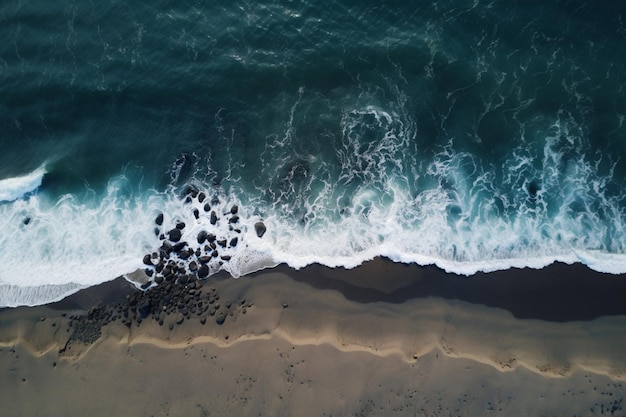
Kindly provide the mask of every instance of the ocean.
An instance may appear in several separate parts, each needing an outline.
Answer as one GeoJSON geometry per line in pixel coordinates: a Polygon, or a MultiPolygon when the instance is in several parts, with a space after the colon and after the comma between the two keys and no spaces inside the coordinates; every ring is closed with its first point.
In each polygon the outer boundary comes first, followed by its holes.
{"type": "Polygon", "coordinates": [[[57,300],[75,292],[145,267],[157,278],[152,263],[178,223],[185,243],[185,268],[193,261],[208,276],[222,270],[236,277],[284,263],[297,269],[312,264],[351,268],[378,256],[397,262],[433,265],[458,275],[526,267],[542,268],[554,262],[581,263],[594,270],[614,274],[626,273],[626,67],[626,3],[603,1],[530,0],[354,1],[271,0],[218,2],[157,0],[152,2],[5,0],[0,9],[0,306],[35,305],[57,300]]]}

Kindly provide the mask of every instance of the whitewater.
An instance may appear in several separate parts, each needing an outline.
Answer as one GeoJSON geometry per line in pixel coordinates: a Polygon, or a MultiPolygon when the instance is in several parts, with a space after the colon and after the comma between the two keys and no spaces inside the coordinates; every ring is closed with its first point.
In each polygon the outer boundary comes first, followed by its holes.
{"type": "MultiPolygon", "coordinates": [[[[435,265],[451,273],[465,275],[514,268],[542,268],[554,262],[582,263],[599,272],[626,274],[626,259],[623,253],[624,232],[623,197],[609,197],[604,194],[611,177],[598,174],[596,161],[588,161],[583,153],[567,151],[557,140],[575,141],[580,139],[562,134],[563,127],[556,122],[539,155],[531,155],[526,147],[515,148],[501,167],[486,165],[469,152],[456,152],[451,144],[442,147],[425,167],[406,159],[407,135],[412,135],[416,125],[399,115],[370,106],[344,113],[343,134],[336,155],[343,160],[342,168],[331,174],[323,161],[296,162],[286,174],[289,181],[281,188],[261,174],[252,188],[246,189],[240,178],[223,178],[218,186],[206,177],[211,160],[183,154],[169,169],[170,185],[163,191],[141,188],[134,172],[127,171],[110,178],[102,196],[85,186],[83,194],[67,194],[55,199],[45,193],[47,166],[21,176],[0,180],[0,195],[6,196],[0,205],[1,237],[0,306],[36,305],[58,300],[78,290],[123,276],[145,267],[142,257],[157,250],[161,242],[155,227],[156,215],[165,214],[164,232],[182,221],[187,225],[181,238],[194,250],[203,247],[194,241],[199,231],[206,230],[232,240],[234,227],[224,220],[212,226],[208,215],[202,215],[202,204],[184,197],[190,184],[206,193],[214,203],[213,208],[221,216],[236,204],[239,208],[240,245],[221,251],[231,260],[211,269],[211,275],[223,269],[235,277],[285,263],[296,270],[316,262],[334,268],[353,268],[376,257],[386,257],[395,262],[435,265]],[[378,134],[377,140],[358,143],[366,127],[378,134]],[[253,225],[262,220],[268,229],[263,238],[256,235],[253,225]],[[430,185],[416,191],[420,178],[430,185]]],[[[282,145],[269,141],[261,158],[264,169],[273,170],[279,158],[288,158],[284,147],[293,131],[288,121],[285,127],[282,145]]],[[[581,145],[572,143],[572,148],[582,149],[581,145]]]]}

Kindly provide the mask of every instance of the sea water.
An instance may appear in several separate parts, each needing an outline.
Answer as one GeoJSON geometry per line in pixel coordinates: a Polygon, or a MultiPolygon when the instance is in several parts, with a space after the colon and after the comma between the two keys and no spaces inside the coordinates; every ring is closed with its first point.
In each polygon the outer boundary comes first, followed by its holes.
{"type": "Polygon", "coordinates": [[[162,0],[141,4],[110,0],[61,2],[6,0],[0,8],[0,306],[43,304],[143,267],[142,257],[161,245],[154,217],[164,212],[163,232],[184,220],[184,239],[192,242],[199,230],[211,229],[231,239],[232,226],[225,221],[212,226],[198,201],[184,201],[190,185],[205,193],[221,216],[235,204],[239,207],[238,245],[223,250],[231,259],[212,268],[211,274],[223,268],[235,277],[282,263],[298,268],[314,263],[351,268],[380,255],[402,263],[432,264],[461,275],[520,267],[541,268],[556,261],[582,263],[599,272],[625,273],[626,85],[626,6],[619,2],[552,1],[258,1],[206,2],[162,0]],[[262,221],[268,230],[261,238],[255,233],[254,224],[262,221]],[[195,219],[193,207],[204,215],[195,219]]]}

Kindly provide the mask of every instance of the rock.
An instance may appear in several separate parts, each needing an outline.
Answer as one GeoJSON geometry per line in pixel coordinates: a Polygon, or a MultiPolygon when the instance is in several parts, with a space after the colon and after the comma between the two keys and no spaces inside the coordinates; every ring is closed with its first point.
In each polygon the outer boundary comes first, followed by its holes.
{"type": "Polygon", "coordinates": [[[215,242],[216,238],[215,234],[209,233],[206,238],[209,243],[211,243],[215,242]]]}
{"type": "Polygon", "coordinates": [[[232,256],[226,255],[222,256],[221,255],[221,259],[225,261],[230,261],[231,257],[232,256]]]}
{"type": "Polygon", "coordinates": [[[159,226],[161,226],[163,223],[164,218],[163,213],[159,213],[156,217],[155,219],[155,223],[159,226]]]}
{"type": "Polygon", "coordinates": [[[179,242],[182,236],[180,229],[176,228],[171,230],[168,233],[169,240],[172,242],[179,242]]]}
{"type": "Polygon", "coordinates": [[[183,314],[182,313],[178,313],[176,320],[176,324],[179,325],[183,323],[184,319],[185,319],[183,314]]]}
{"type": "Polygon", "coordinates": [[[218,325],[223,325],[225,321],[226,317],[226,315],[224,312],[220,312],[216,317],[216,319],[215,320],[218,325]]]}
{"type": "Polygon", "coordinates": [[[159,275],[158,274],[155,278],[155,282],[158,284],[162,284],[164,280],[163,276],[159,275]]]}
{"type": "Polygon", "coordinates": [[[205,200],[206,196],[207,195],[203,192],[200,192],[197,197],[199,202],[201,203],[205,200]]]}
{"type": "Polygon", "coordinates": [[[266,231],[266,227],[264,223],[262,222],[258,222],[254,225],[256,233],[259,238],[263,237],[266,231]]]}
{"type": "Polygon", "coordinates": [[[152,307],[149,297],[145,297],[141,299],[137,305],[137,309],[139,314],[140,314],[141,318],[145,318],[151,313],[152,307]]]}
{"type": "Polygon", "coordinates": [[[197,263],[195,261],[191,261],[193,262],[190,262],[188,268],[190,272],[194,272],[197,271],[198,267],[197,263]]]}
{"type": "Polygon", "coordinates": [[[186,224],[184,222],[180,221],[179,220],[176,224],[176,228],[180,230],[183,230],[186,226],[186,224]]]}
{"type": "Polygon", "coordinates": [[[193,214],[195,218],[195,219],[199,219],[199,210],[197,209],[193,209],[193,214]]]}
{"type": "Polygon", "coordinates": [[[203,208],[205,212],[209,212],[211,209],[211,205],[210,207],[209,203],[205,203],[203,208]]]}
{"type": "Polygon", "coordinates": [[[180,259],[185,260],[189,259],[193,254],[194,253],[193,250],[189,249],[190,250],[184,250],[179,253],[179,255],[180,259]]]}
{"type": "Polygon", "coordinates": [[[150,266],[154,266],[153,262],[152,264],[152,259],[150,254],[146,254],[143,258],[143,263],[146,265],[150,266]]]}
{"type": "Polygon", "coordinates": [[[215,212],[216,211],[211,211],[210,218],[210,222],[213,226],[214,225],[217,223],[217,216],[215,212]]]}
{"type": "Polygon", "coordinates": [[[227,243],[226,239],[223,239],[216,242],[222,247],[226,247],[227,243]]]}
{"type": "Polygon", "coordinates": [[[205,325],[206,321],[206,316],[204,316],[200,318],[200,323],[203,325],[205,325]]]}
{"type": "Polygon", "coordinates": [[[185,195],[189,195],[193,198],[196,198],[199,193],[199,192],[198,188],[193,185],[187,185],[184,193],[185,195]]]}
{"type": "Polygon", "coordinates": [[[201,256],[197,259],[201,262],[199,263],[205,264],[209,262],[212,257],[213,256],[206,255],[202,255],[204,256],[201,256]]]}
{"type": "Polygon", "coordinates": [[[207,240],[208,234],[209,233],[204,230],[203,230],[199,232],[197,236],[197,242],[200,244],[204,243],[207,240]]]}
{"type": "Polygon", "coordinates": [[[231,239],[230,243],[230,247],[234,247],[237,246],[238,240],[238,239],[239,238],[235,237],[231,239]]]}
{"type": "Polygon", "coordinates": [[[145,274],[149,277],[152,277],[154,273],[154,270],[149,268],[147,268],[144,270],[145,274]]]}
{"type": "Polygon", "coordinates": [[[229,223],[232,224],[237,223],[239,221],[239,217],[237,215],[233,215],[229,220],[229,223]]]}
{"type": "Polygon", "coordinates": [[[284,302],[283,304],[282,302],[282,307],[285,308],[289,307],[288,306],[288,304],[284,302]]]}
{"type": "Polygon", "coordinates": [[[175,253],[181,253],[186,246],[188,244],[184,241],[180,242],[178,242],[174,245],[171,247],[171,251],[175,253]]]}
{"type": "Polygon", "coordinates": [[[208,277],[209,273],[209,268],[208,266],[203,264],[198,269],[198,278],[200,278],[200,279],[208,277]]]}
{"type": "Polygon", "coordinates": [[[211,255],[213,258],[217,258],[219,256],[219,252],[216,250],[214,250],[211,255]]]}
{"type": "Polygon", "coordinates": [[[237,214],[238,210],[238,206],[237,205],[233,205],[231,208],[230,212],[234,215],[237,214]]]}

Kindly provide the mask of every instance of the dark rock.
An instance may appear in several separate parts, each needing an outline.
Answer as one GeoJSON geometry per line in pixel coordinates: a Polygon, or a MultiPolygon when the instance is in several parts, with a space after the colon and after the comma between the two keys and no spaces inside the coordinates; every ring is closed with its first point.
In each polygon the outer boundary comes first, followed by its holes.
{"type": "Polygon", "coordinates": [[[209,203],[205,203],[203,207],[203,209],[205,212],[209,212],[211,209],[211,205],[210,207],[209,203]]]}
{"type": "Polygon", "coordinates": [[[176,229],[183,230],[186,226],[186,224],[184,222],[180,221],[179,220],[176,224],[176,229]]]}
{"type": "Polygon", "coordinates": [[[145,318],[151,313],[152,307],[149,297],[145,297],[141,299],[137,305],[137,309],[139,314],[140,314],[141,318],[145,318]]]}
{"type": "Polygon", "coordinates": [[[285,308],[289,307],[288,306],[288,304],[284,302],[283,304],[282,302],[282,307],[285,308]]]}
{"type": "Polygon", "coordinates": [[[153,262],[152,264],[152,259],[150,254],[146,254],[143,258],[143,263],[146,265],[150,266],[154,266],[153,262]]]}
{"type": "Polygon", "coordinates": [[[226,315],[224,312],[220,312],[217,316],[215,320],[218,325],[223,325],[226,319],[226,315]]]}
{"type": "Polygon", "coordinates": [[[262,222],[258,222],[254,225],[256,233],[259,238],[263,237],[266,231],[266,227],[264,223],[262,222]]]}
{"type": "Polygon", "coordinates": [[[188,250],[181,251],[179,255],[180,259],[185,260],[189,259],[194,253],[192,249],[188,249],[188,250]]]}
{"type": "Polygon", "coordinates": [[[193,185],[187,185],[184,193],[185,195],[189,195],[193,198],[196,198],[199,193],[199,192],[198,188],[193,185]]]}
{"type": "Polygon", "coordinates": [[[155,227],[153,231],[155,235],[156,236],[158,237],[159,236],[161,232],[159,228],[157,227],[155,227]]]}
{"type": "Polygon", "coordinates": [[[209,273],[209,267],[206,265],[201,265],[198,269],[198,278],[200,278],[200,279],[208,277],[209,273]]]}
{"type": "Polygon", "coordinates": [[[174,245],[172,246],[171,251],[175,253],[181,253],[185,248],[187,246],[187,242],[183,241],[182,242],[178,242],[174,245]]]}
{"type": "MultiPolygon", "coordinates": [[[[168,253],[171,252],[172,248],[173,245],[169,242],[168,241],[164,241],[161,246],[160,249],[164,252],[168,253]]],[[[178,231],[174,233],[180,233],[180,231],[178,231]]],[[[176,230],[178,229],[174,229],[172,230],[176,230]]]]}
{"type": "Polygon", "coordinates": [[[203,326],[206,322],[206,316],[204,316],[200,318],[200,322],[203,326]]]}
{"type": "Polygon", "coordinates": [[[233,205],[230,211],[232,215],[237,214],[238,210],[238,206],[237,205],[233,205]]]}
{"type": "Polygon", "coordinates": [[[150,287],[152,283],[153,282],[148,282],[144,283],[144,284],[139,287],[144,290],[150,287]]]}
{"type": "Polygon", "coordinates": [[[149,268],[147,268],[144,270],[145,274],[149,277],[152,277],[154,273],[154,270],[149,268]]]}
{"type": "Polygon", "coordinates": [[[215,234],[209,233],[206,238],[209,243],[211,243],[215,242],[216,238],[215,234]]]}
{"type": "Polygon", "coordinates": [[[217,205],[221,202],[220,201],[218,197],[213,197],[211,201],[211,204],[216,205],[217,205]]]}
{"type": "Polygon", "coordinates": [[[31,218],[29,217],[25,217],[27,218],[24,218],[23,222],[22,220],[23,225],[27,225],[31,222],[31,218]]]}
{"type": "Polygon", "coordinates": [[[217,216],[215,212],[216,211],[211,211],[210,218],[210,222],[213,226],[214,225],[217,223],[217,216]]]}
{"type": "Polygon", "coordinates": [[[239,221],[239,217],[237,215],[233,215],[229,220],[229,223],[233,224],[238,222],[239,221]]]}
{"type": "Polygon", "coordinates": [[[201,192],[199,193],[197,198],[200,203],[201,203],[205,200],[206,196],[207,195],[203,192],[201,192]]]}
{"type": "Polygon", "coordinates": [[[208,236],[208,232],[204,230],[203,230],[199,232],[197,236],[197,242],[200,244],[204,243],[206,240],[208,236]]]}
{"type": "Polygon", "coordinates": [[[164,280],[163,276],[159,275],[158,274],[155,278],[155,282],[158,284],[162,284],[164,280]]]}
{"type": "Polygon", "coordinates": [[[194,272],[197,271],[198,267],[197,263],[195,261],[191,261],[193,262],[190,262],[188,268],[190,272],[194,272]]]}
{"type": "Polygon", "coordinates": [[[184,319],[185,319],[183,314],[181,313],[180,312],[177,316],[176,320],[176,324],[179,325],[183,323],[184,319]]]}
{"type": "Polygon", "coordinates": [[[163,213],[159,213],[156,217],[155,219],[155,223],[159,226],[161,226],[163,223],[164,218],[163,213]]]}
{"type": "Polygon", "coordinates": [[[231,258],[231,256],[227,255],[223,255],[225,256],[221,256],[221,259],[225,261],[229,261],[231,258]]]}
{"type": "Polygon", "coordinates": [[[202,255],[204,256],[201,256],[197,259],[203,264],[205,264],[209,262],[212,257],[207,255],[202,255]]]}
{"type": "Polygon", "coordinates": [[[232,238],[230,242],[230,246],[233,247],[237,246],[238,240],[238,239],[239,238],[235,237],[233,238],[232,238]]]}
{"type": "Polygon", "coordinates": [[[177,242],[181,240],[182,234],[180,230],[181,229],[176,228],[171,230],[168,233],[169,240],[172,242],[177,242]]]}
{"type": "Polygon", "coordinates": [[[226,239],[223,239],[216,242],[222,247],[226,247],[227,243],[226,239]]]}
{"type": "Polygon", "coordinates": [[[196,219],[199,219],[199,210],[197,209],[193,209],[193,214],[196,219]]]}
{"type": "Polygon", "coordinates": [[[219,255],[218,251],[216,250],[214,251],[213,251],[211,255],[213,258],[217,258],[219,255]]]}

